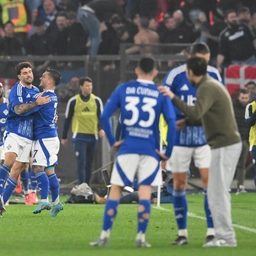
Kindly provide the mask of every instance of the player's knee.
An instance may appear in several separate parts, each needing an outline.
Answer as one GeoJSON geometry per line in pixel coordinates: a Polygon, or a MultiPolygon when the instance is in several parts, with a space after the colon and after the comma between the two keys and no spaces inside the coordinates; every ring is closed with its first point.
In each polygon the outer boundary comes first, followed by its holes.
{"type": "Polygon", "coordinates": [[[34,173],[38,173],[40,171],[44,170],[44,167],[42,166],[32,166],[32,169],[34,173]]]}

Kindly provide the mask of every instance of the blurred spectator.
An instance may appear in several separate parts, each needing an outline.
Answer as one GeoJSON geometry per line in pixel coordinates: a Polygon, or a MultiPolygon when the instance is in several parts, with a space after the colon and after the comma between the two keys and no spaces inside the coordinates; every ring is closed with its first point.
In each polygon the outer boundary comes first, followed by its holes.
{"type": "Polygon", "coordinates": [[[139,46],[139,44],[155,44],[159,43],[159,36],[156,32],[149,29],[149,19],[145,17],[141,17],[139,18],[138,19],[138,27],[139,31],[134,37],[134,43],[138,45],[136,45],[125,50],[127,51],[124,51],[128,54],[135,53],[145,54],[146,53],[153,53],[158,51],[158,48],[153,46],[139,46]]]}
{"type": "Polygon", "coordinates": [[[70,98],[74,96],[80,92],[79,81],[79,77],[75,76],[73,76],[68,83],[69,84],[61,84],[56,87],[56,89],[55,93],[57,94],[59,101],[63,103],[67,103],[70,98]]]}
{"type": "Polygon", "coordinates": [[[248,7],[241,7],[238,11],[237,13],[238,21],[242,23],[245,23],[246,25],[250,25],[249,24],[251,20],[251,15],[250,11],[248,7]]]}
{"type": "Polygon", "coordinates": [[[87,52],[86,45],[88,37],[82,26],[77,20],[77,16],[75,12],[69,12],[68,14],[67,12],[68,30],[68,50],[67,54],[70,55],[86,55],[87,52]]]}
{"type": "Polygon", "coordinates": [[[237,185],[237,194],[246,192],[245,189],[244,185],[245,173],[245,167],[249,150],[248,138],[249,136],[249,127],[247,123],[245,121],[245,113],[246,105],[248,104],[249,100],[249,94],[247,90],[245,89],[240,89],[239,92],[238,96],[233,105],[235,117],[240,135],[242,140],[242,149],[237,165],[236,169],[237,185]]]}
{"type": "Polygon", "coordinates": [[[246,88],[249,94],[249,102],[251,102],[255,100],[256,96],[256,83],[252,81],[249,81],[244,87],[246,88]]]}
{"type": "MultiPolygon", "coordinates": [[[[34,27],[35,33],[30,37],[26,46],[26,51],[28,55],[42,56],[46,56],[50,54],[51,52],[49,41],[49,38],[45,31],[44,22],[44,20],[40,17],[38,17],[34,22],[34,27]]],[[[34,78],[35,84],[40,81],[39,79],[41,76],[43,72],[49,65],[50,61],[36,61],[33,63],[34,67],[34,78]]]]}
{"type": "Polygon", "coordinates": [[[173,17],[167,16],[164,20],[164,26],[159,29],[158,32],[160,39],[160,43],[178,43],[179,40],[178,37],[176,21],[173,17]]]}
{"type": "Polygon", "coordinates": [[[88,35],[89,44],[88,53],[90,55],[96,55],[98,52],[100,42],[101,38],[100,26],[101,22],[108,21],[114,14],[118,14],[122,21],[126,20],[125,15],[120,5],[120,0],[96,0],[83,6],[78,9],[78,21],[82,24],[83,28],[87,31],[88,35]]]}
{"type": "Polygon", "coordinates": [[[187,20],[185,19],[183,14],[181,10],[176,10],[173,14],[173,18],[175,19],[177,26],[177,30],[179,41],[179,43],[192,43],[200,36],[200,32],[195,30],[194,26],[187,20]]]}
{"type": "MultiPolygon", "coordinates": [[[[47,29],[50,25],[55,19],[58,11],[60,11],[61,10],[57,8],[55,2],[52,0],[43,0],[43,1],[42,5],[39,6],[38,11],[38,16],[42,17],[44,20],[45,29],[47,29]]],[[[53,26],[56,27],[56,25],[53,26]]]]}
{"type": "Polygon", "coordinates": [[[254,55],[256,47],[256,41],[254,36],[248,26],[242,23],[238,23],[236,14],[235,10],[231,9],[225,13],[225,20],[228,26],[221,32],[219,40],[219,53],[217,57],[217,67],[220,73],[222,70],[222,65],[224,60],[229,64],[238,64],[236,65],[245,64],[252,65],[256,63],[256,59],[254,55]]]}
{"type": "MultiPolygon", "coordinates": [[[[7,21],[4,25],[4,37],[1,39],[0,44],[0,55],[5,56],[18,56],[22,55],[22,47],[20,41],[15,37],[14,30],[14,25],[11,21],[7,21]]],[[[0,69],[1,78],[2,77],[16,78],[15,72],[13,72],[13,66],[16,64],[13,62],[1,62],[0,69]]]]}
{"type": "Polygon", "coordinates": [[[238,11],[242,6],[241,0],[218,0],[217,3],[217,8],[220,9],[223,15],[225,14],[225,12],[231,9],[235,9],[233,10],[238,11]]]}
{"type": "Polygon", "coordinates": [[[9,56],[18,56],[22,55],[23,49],[22,51],[22,46],[19,40],[15,37],[15,32],[14,34],[15,27],[12,21],[7,21],[4,25],[4,37],[1,39],[0,44],[0,55],[9,56]]]}
{"type": "MultiPolygon", "coordinates": [[[[31,13],[29,8],[25,0],[1,0],[0,3],[0,31],[4,25],[7,21],[11,20],[14,25],[15,29],[14,30],[16,36],[19,40],[22,45],[24,45],[27,39],[27,34],[28,32],[31,28],[31,13]]],[[[0,32],[1,35],[1,30],[0,32]]]]}

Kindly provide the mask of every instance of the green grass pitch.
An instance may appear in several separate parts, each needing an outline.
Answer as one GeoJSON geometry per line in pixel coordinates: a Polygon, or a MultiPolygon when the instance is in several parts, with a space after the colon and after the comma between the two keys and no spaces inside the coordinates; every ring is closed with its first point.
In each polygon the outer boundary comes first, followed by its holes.
{"type": "MultiPolygon", "coordinates": [[[[203,194],[188,194],[189,213],[188,222],[189,244],[182,246],[172,246],[171,243],[177,237],[177,230],[174,218],[172,205],[168,204],[162,204],[160,209],[153,205],[151,217],[146,237],[148,242],[153,246],[150,248],[135,248],[135,239],[137,224],[137,205],[133,204],[129,205],[120,205],[118,215],[114,224],[108,247],[90,247],[89,242],[94,240],[99,236],[102,224],[102,217],[104,209],[104,205],[78,205],[64,204],[64,210],[56,217],[49,217],[49,211],[44,211],[37,215],[33,215],[32,211],[36,206],[14,205],[7,206],[7,211],[0,220],[0,255],[39,256],[63,255],[104,256],[129,256],[143,255],[150,256],[176,256],[197,256],[201,255],[214,256],[243,256],[256,255],[256,206],[255,193],[247,193],[238,195],[232,194],[232,210],[233,222],[237,236],[238,243],[238,247],[234,248],[202,248],[202,245],[205,241],[206,223],[204,219],[203,202],[203,194]]],[[[65,201],[66,197],[61,197],[62,201],[65,201]]]]}

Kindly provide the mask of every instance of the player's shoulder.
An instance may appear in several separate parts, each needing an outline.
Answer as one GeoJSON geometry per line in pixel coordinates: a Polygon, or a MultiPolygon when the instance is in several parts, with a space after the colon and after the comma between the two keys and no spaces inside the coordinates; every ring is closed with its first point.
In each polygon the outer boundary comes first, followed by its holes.
{"type": "Polygon", "coordinates": [[[208,65],[207,67],[207,71],[210,72],[214,73],[219,74],[219,72],[217,68],[213,66],[208,65]]]}
{"type": "Polygon", "coordinates": [[[165,84],[170,85],[171,85],[174,79],[179,76],[183,76],[186,75],[186,64],[183,64],[170,70],[167,75],[165,80],[165,84]]]}

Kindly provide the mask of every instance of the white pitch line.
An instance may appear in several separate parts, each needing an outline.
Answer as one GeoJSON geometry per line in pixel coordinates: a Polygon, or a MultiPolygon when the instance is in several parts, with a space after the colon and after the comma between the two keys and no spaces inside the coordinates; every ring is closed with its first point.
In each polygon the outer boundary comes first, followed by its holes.
{"type": "MultiPolygon", "coordinates": [[[[236,228],[244,230],[249,232],[256,233],[256,229],[251,228],[236,224],[231,225],[236,228]]],[[[199,216],[193,213],[188,212],[188,216],[191,217],[203,220],[206,220],[206,218],[201,216],[199,216]]],[[[154,209],[166,211],[173,212],[173,210],[167,209],[160,206],[161,207],[153,206],[154,209]]]]}

